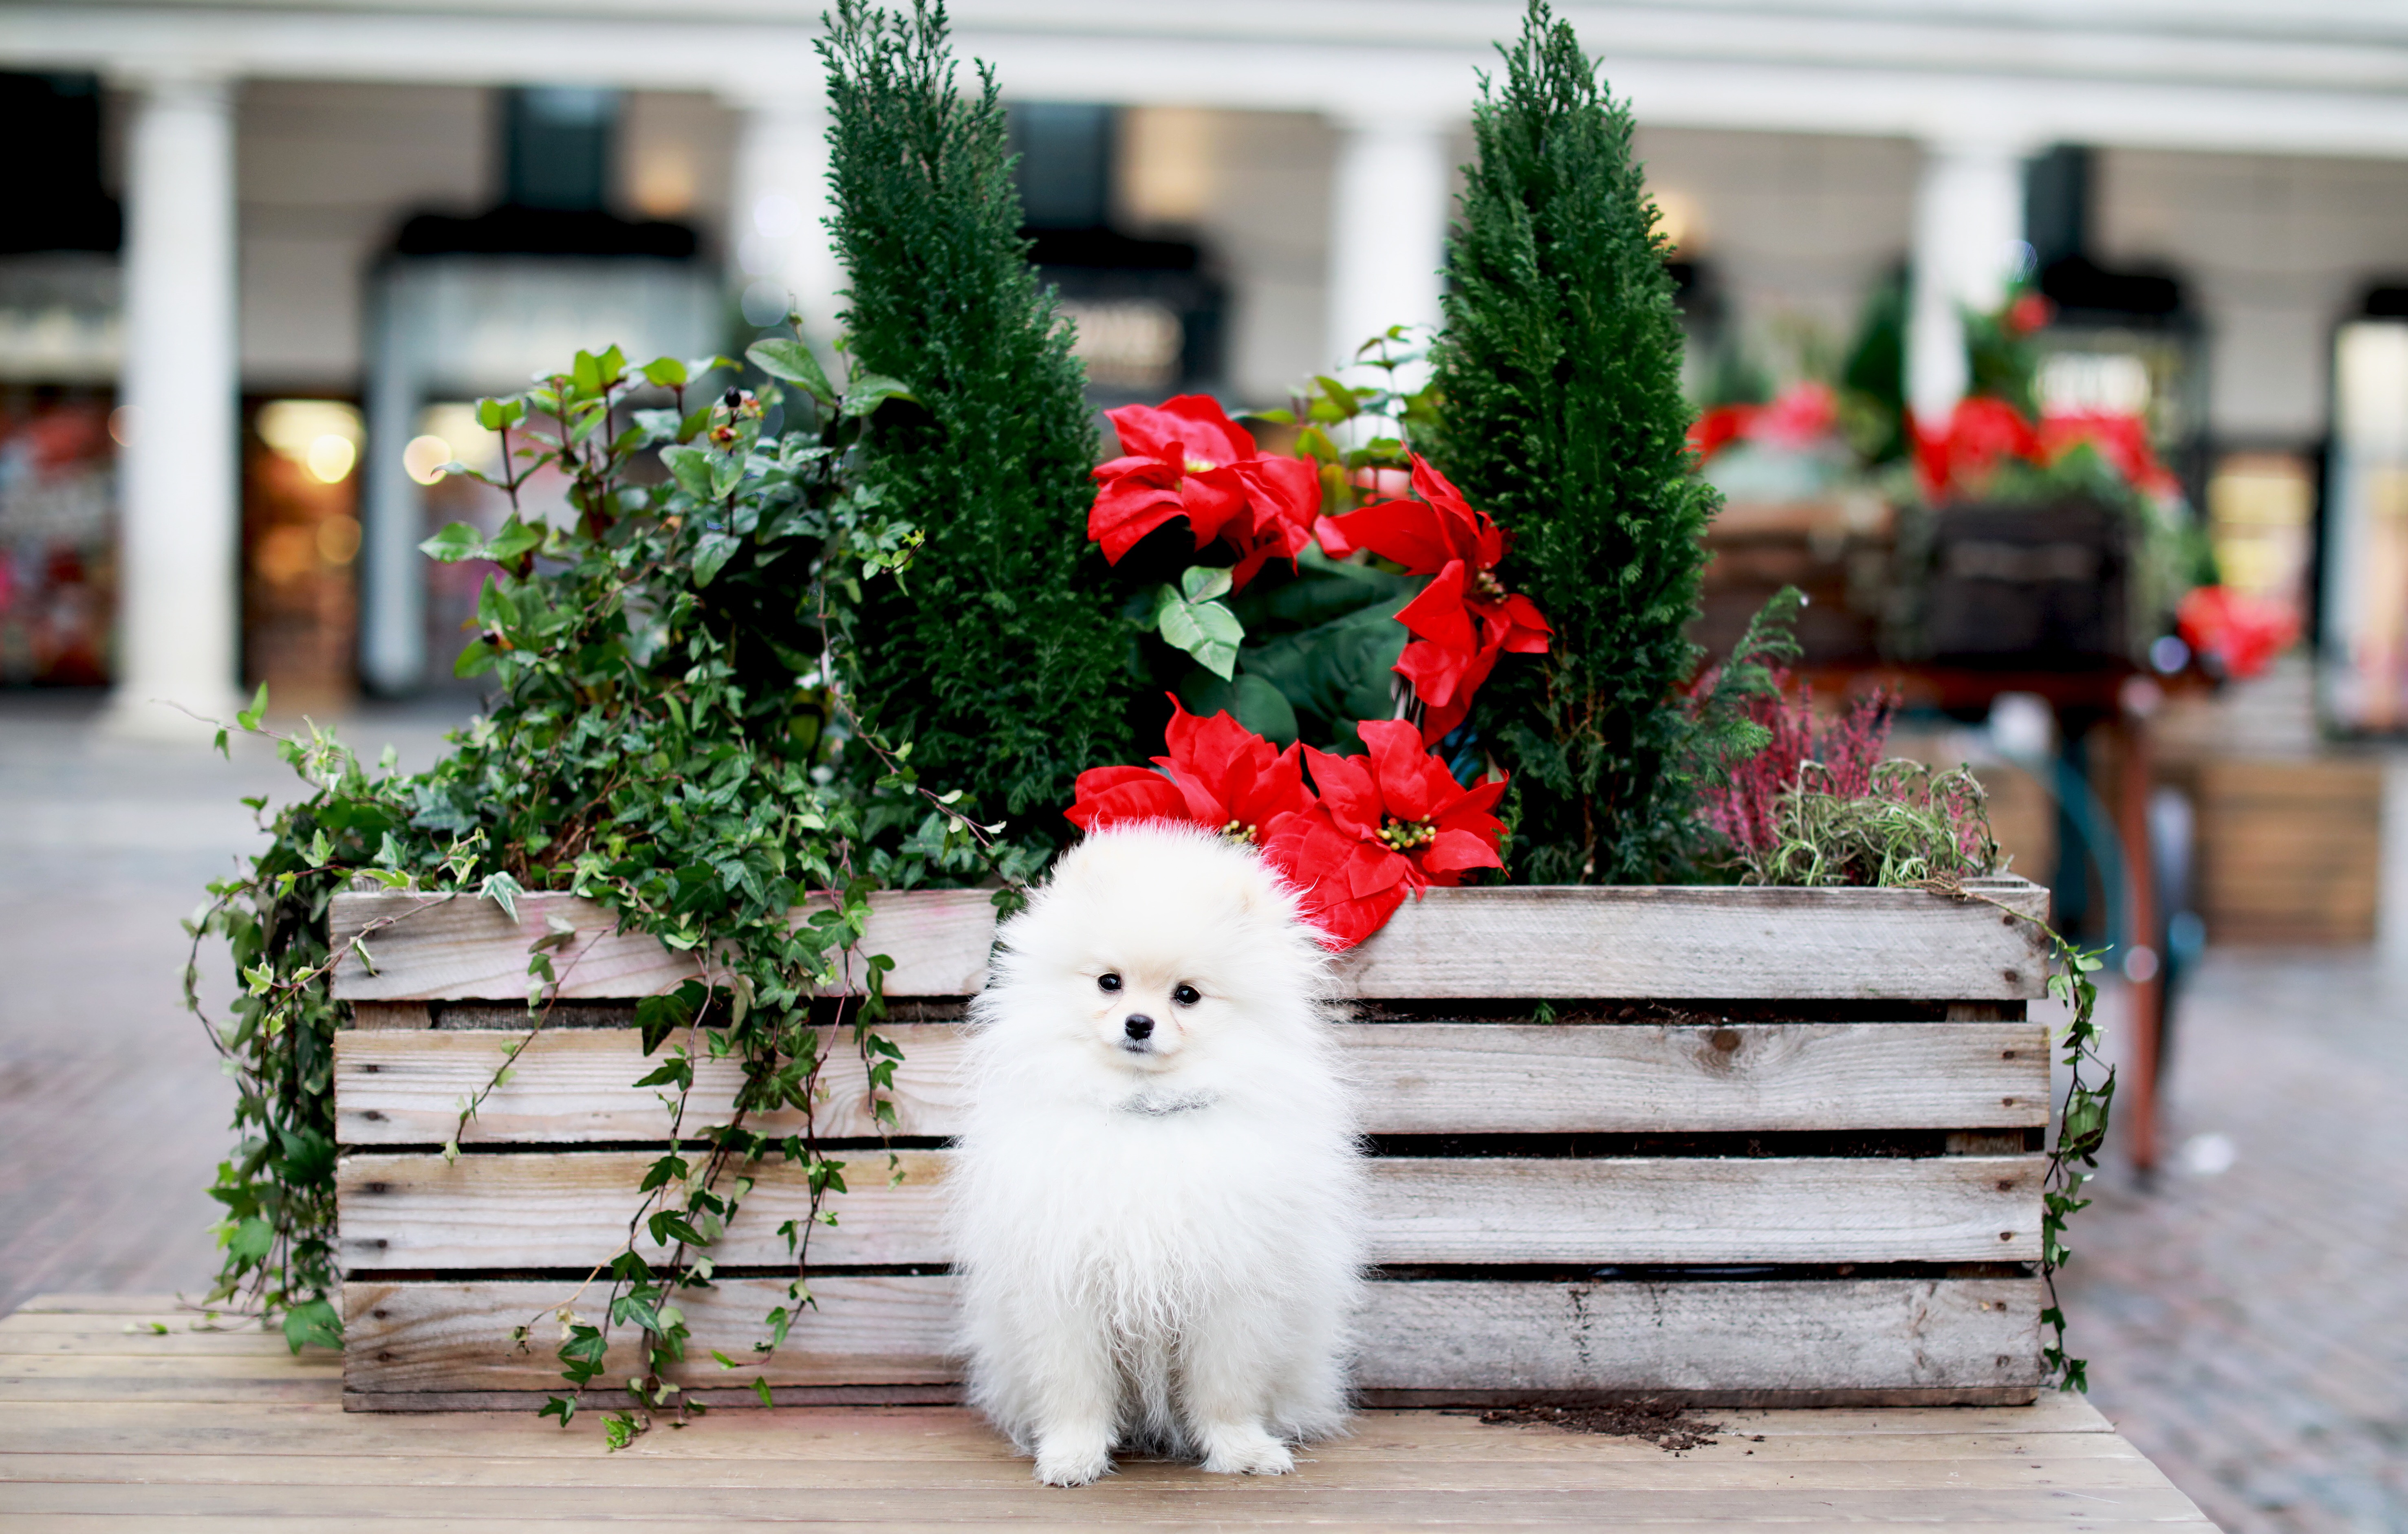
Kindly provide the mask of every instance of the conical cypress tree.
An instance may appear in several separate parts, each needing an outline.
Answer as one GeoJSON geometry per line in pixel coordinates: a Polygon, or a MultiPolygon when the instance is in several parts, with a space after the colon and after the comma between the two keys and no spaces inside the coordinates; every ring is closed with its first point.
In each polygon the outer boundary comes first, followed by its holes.
{"type": "Polygon", "coordinates": [[[956,91],[943,5],[916,0],[909,16],[841,0],[819,46],[829,71],[834,237],[851,280],[845,322],[853,368],[902,380],[919,402],[882,409],[867,449],[867,480],[927,538],[901,585],[881,581],[860,625],[861,695],[882,734],[913,742],[912,765],[932,787],[966,789],[978,813],[1012,815],[1024,829],[1055,838],[1078,770],[1130,757],[1128,634],[1083,532],[1096,437],[1070,337],[1029,264],[996,80],[982,66],[976,95],[956,91]]]}
{"type": "Polygon", "coordinates": [[[1684,440],[1691,414],[1680,390],[1682,340],[1657,216],[1632,155],[1628,107],[1612,99],[1569,27],[1534,0],[1499,82],[1484,77],[1473,117],[1477,145],[1447,263],[1451,282],[1433,368],[1444,407],[1433,454],[1459,486],[1518,538],[1499,576],[1535,599],[1555,629],[1550,654],[1498,667],[1474,718],[1515,779],[1519,810],[1509,852],[1515,877],[1533,882],[1646,882],[1676,871],[1693,818],[1684,767],[1695,730],[1671,699],[1699,657],[1683,632],[1698,608],[1703,532],[1717,499],[1690,471],[1684,440]]]}

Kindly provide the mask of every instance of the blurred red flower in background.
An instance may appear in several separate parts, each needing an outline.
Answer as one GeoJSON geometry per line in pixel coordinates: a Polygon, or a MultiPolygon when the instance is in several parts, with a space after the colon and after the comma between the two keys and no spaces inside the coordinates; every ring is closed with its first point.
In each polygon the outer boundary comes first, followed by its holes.
{"type": "Polygon", "coordinates": [[[2013,404],[1993,397],[1973,395],[1959,400],[1945,425],[1935,429],[1911,418],[1917,474],[1928,495],[1936,500],[1953,492],[1977,494],[2005,458],[2039,462],[2041,438],[2034,425],[2013,404]]]}
{"type": "Polygon", "coordinates": [[[2185,595],[2176,612],[2179,634],[2195,652],[2211,659],[2227,677],[2244,679],[2261,673],[2273,658],[2299,638],[2299,617],[2288,605],[2220,586],[2196,587],[2185,595]]]}
{"type": "Polygon", "coordinates": [[[2156,454],[2148,437],[2145,423],[2137,415],[2102,412],[2071,412],[2045,416],[2039,428],[2040,450],[2051,464],[2086,443],[2100,454],[2128,483],[2155,495],[2177,494],[2179,483],[2156,454]]]}

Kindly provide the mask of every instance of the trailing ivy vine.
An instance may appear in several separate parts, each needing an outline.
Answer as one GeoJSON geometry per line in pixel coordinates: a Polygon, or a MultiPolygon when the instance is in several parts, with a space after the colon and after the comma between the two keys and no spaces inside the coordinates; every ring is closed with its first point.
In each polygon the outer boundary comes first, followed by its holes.
{"type": "MultiPolygon", "coordinates": [[[[571,892],[695,961],[695,979],[637,1006],[651,1086],[668,1099],[667,1128],[618,1249],[555,1308],[566,1389],[544,1409],[566,1424],[601,1371],[614,1331],[639,1335],[642,1363],[607,1429],[615,1447],[661,1414],[696,1412],[665,1376],[691,1339],[676,1297],[711,1280],[714,1249],[767,1165],[791,1168],[810,1190],[810,1214],[783,1227],[794,1267],[786,1302],[766,1315],[757,1358],[774,1353],[805,1306],[810,1231],[847,1168],[820,1147],[811,1117],[830,1068],[849,1055],[864,1072],[877,1124],[895,1122],[887,1093],[902,1053],[880,1029],[884,956],[859,953],[870,890],[936,881],[993,882],[1007,902],[1040,855],[974,820],[961,796],[922,787],[903,744],[862,729],[855,707],[851,628],[869,590],[904,581],[921,538],[857,473],[862,448],[912,395],[902,383],[856,372],[840,394],[801,341],[762,341],[748,357],[770,380],[755,391],[717,386],[735,366],[724,358],[629,365],[612,349],[519,395],[481,402],[479,417],[505,444],[497,485],[512,510],[491,536],[458,523],[427,541],[434,558],[494,564],[458,671],[493,678],[491,704],[426,773],[370,769],[317,727],[280,745],[312,791],[265,823],[271,842],[244,876],[218,882],[193,935],[228,939],[244,983],[232,1015],[209,1026],[238,1083],[241,1143],[218,1178],[226,1260],[213,1300],[246,1297],[280,1319],[293,1344],[336,1342],[331,1040],[343,1021],[326,981],[346,955],[373,968],[378,931],[445,898],[494,898],[515,918],[532,892],[571,892]],[[357,883],[418,896],[333,953],[326,920],[333,895],[357,883]],[[743,1082],[723,1123],[693,1097],[697,1063],[737,1060],[743,1082]],[[774,1136],[757,1125],[781,1108],[801,1114],[800,1130],[774,1136]]],[[[557,920],[529,948],[528,1026],[498,1048],[494,1076],[461,1107],[460,1130],[543,1025],[586,935],[557,920]]],[[[265,695],[233,726],[260,732],[265,695]]]]}

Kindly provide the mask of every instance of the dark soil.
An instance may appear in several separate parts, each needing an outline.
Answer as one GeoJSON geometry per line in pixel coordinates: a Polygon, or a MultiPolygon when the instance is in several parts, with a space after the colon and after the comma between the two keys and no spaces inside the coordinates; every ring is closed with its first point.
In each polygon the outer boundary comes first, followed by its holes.
{"type": "Polygon", "coordinates": [[[1722,1430],[1724,1424],[1698,1420],[1684,1406],[1642,1400],[1634,1402],[1566,1406],[1541,1405],[1493,1409],[1481,1412],[1479,1420],[1486,1425],[1549,1426],[1563,1431],[1634,1438],[1648,1441],[1668,1452],[1682,1452],[1717,1442],[1712,1435],[1722,1430]]]}

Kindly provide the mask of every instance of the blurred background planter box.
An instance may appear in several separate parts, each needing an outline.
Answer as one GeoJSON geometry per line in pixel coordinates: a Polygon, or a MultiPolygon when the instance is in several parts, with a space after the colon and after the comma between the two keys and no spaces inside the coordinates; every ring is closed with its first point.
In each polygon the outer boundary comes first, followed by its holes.
{"type": "Polygon", "coordinates": [[[2043,506],[1956,502],[1940,506],[1931,515],[1928,555],[1917,597],[1916,650],[1941,663],[1978,665],[2010,662],[2019,667],[2127,662],[2137,652],[2132,630],[2129,536],[2123,512],[2099,503],[2076,500],[2043,506]]]}
{"type": "MultiPolygon", "coordinates": [[[[1507,887],[1433,891],[1341,964],[1372,1163],[1373,1285],[1356,1379],[1368,1403],[1402,1405],[1648,1395],[1730,1404],[2029,1402],[2040,1389],[2040,1196],[2049,1107],[2048,1037],[2026,1008],[2043,990],[2045,955],[2030,923],[1996,906],[1901,890],[1507,887]]],[[[604,1312],[605,1292],[579,1286],[618,1247],[668,1122],[642,1064],[630,1000],[686,979],[691,964],[571,896],[525,896],[514,922],[486,900],[436,900],[369,938],[375,972],[349,956],[335,980],[356,1022],[336,1040],[347,1404],[387,1411],[521,1406],[557,1385],[551,1312],[604,1312]],[[555,1015],[463,1134],[456,1163],[438,1154],[460,1111],[525,1032],[525,953],[559,919],[573,925],[555,1015]],[[512,1327],[534,1323],[534,1351],[513,1348],[512,1327]]],[[[862,1168],[811,1248],[815,1309],[761,1371],[782,1401],[954,1399],[951,1285],[937,1211],[959,1101],[957,1018],[981,983],[994,927],[986,892],[881,895],[866,951],[893,955],[901,1183],[888,1187],[855,1068],[839,1058],[818,1124],[862,1168]]],[[[777,1226],[805,1207],[797,1179],[768,1163],[716,1257],[717,1283],[681,1301],[695,1333],[681,1383],[705,1399],[751,1400],[708,1354],[747,1355],[789,1271],[777,1226]]],[[[350,894],[336,902],[335,942],[427,897],[350,894]]],[[[713,1123],[737,1085],[732,1068],[705,1068],[686,1124],[713,1123]]],[[[2045,915],[2046,893],[2021,879],[1980,883],[2016,913],[2045,915]]]]}

